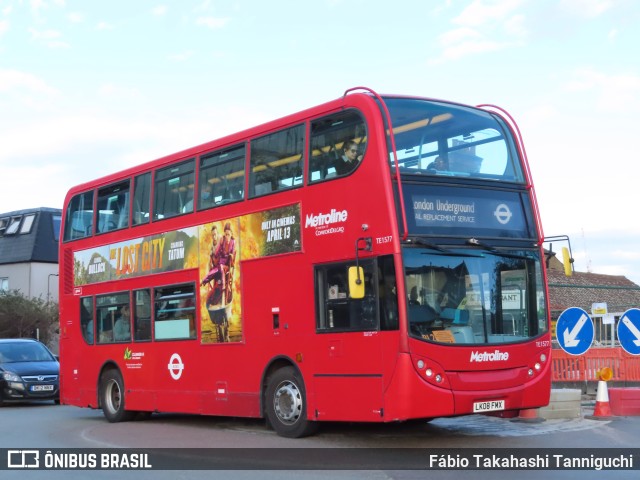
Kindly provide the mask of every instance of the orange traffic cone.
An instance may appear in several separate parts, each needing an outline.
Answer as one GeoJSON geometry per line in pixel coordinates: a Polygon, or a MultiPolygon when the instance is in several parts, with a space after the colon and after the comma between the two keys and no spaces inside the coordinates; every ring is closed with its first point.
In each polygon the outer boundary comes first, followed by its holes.
{"type": "Polygon", "coordinates": [[[613,375],[611,368],[606,367],[598,371],[599,382],[598,382],[596,398],[596,402],[593,415],[587,416],[585,418],[597,420],[610,420],[613,416],[610,408],[607,384],[607,381],[611,379],[613,375]]]}
{"type": "Polygon", "coordinates": [[[539,416],[537,407],[530,409],[521,409],[519,413],[518,417],[511,419],[512,422],[535,423],[540,423],[545,421],[545,419],[539,416]]]}

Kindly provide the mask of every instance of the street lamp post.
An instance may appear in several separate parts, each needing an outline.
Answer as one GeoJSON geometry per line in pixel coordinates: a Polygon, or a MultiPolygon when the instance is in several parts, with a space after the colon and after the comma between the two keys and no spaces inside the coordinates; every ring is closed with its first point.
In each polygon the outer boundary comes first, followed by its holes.
{"type": "Polygon", "coordinates": [[[60,275],[57,273],[53,273],[55,274],[49,274],[48,276],[47,295],[47,305],[50,301],[50,278],[53,276],[57,277],[60,275]]]}

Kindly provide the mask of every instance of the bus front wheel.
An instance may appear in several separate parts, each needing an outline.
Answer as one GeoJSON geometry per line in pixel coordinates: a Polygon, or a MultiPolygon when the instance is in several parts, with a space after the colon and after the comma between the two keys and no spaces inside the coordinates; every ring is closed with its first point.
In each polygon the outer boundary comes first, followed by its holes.
{"type": "Polygon", "coordinates": [[[303,381],[297,370],[289,366],[278,370],[271,375],[268,382],[266,394],[266,414],[269,422],[278,435],[290,438],[299,438],[313,434],[317,429],[317,423],[307,419],[306,395],[303,381]]]}
{"type": "Polygon", "coordinates": [[[103,374],[100,384],[101,404],[104,415],[109,422],[113,423],[131,420],[135,412],[130,412],[125,410],[125,392],[123,379],[121,373],[117,370],[109,370],[103,374]]]}

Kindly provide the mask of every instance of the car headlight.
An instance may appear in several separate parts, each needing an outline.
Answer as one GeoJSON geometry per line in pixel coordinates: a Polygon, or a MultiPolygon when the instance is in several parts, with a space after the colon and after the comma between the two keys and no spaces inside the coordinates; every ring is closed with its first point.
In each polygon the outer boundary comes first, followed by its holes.
{"type": "Polygon", "coordinates": [[[8,381],[9,382],[22,382],[22,378],[16,374],[11,372],[6,372],[6,371],[2,373],[4,380],[8,381]]]}

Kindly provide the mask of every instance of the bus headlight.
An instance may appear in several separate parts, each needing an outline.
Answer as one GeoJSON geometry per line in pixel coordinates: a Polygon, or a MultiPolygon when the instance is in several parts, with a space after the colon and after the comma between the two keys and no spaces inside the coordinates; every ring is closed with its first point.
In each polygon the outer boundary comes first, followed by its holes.
{"type": "Polygon", "coordinates": [[[420,358],[413,357],[413,364],[416,370],[422,379],[433,385],[440,387],[447,387],[447,377],[443,368],[438,364],[432,360],[424,357],[418,357],[420,358]]]}

